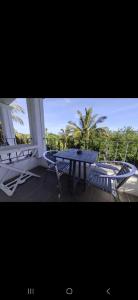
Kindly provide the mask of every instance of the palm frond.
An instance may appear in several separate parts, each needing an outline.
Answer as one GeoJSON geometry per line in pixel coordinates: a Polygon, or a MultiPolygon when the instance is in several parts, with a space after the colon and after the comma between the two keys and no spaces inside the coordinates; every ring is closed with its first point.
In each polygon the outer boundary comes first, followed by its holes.
{"type": "Polygon", "coordinates": [[[92,118],[92,108],[87,109],[86,107],[85,110],[86,113],[84,117],[84,128],[86,129],[87,127],[87,130],[90,126],[90,125],[92,118]]]}
{"type": "Polygon", "coordinates": [[[15,115],[12,115],[13,122],[14,120],[15,122],[20,124],[23,125],[24,125],[24,124],[23,120],[19,117],[15,115]]]}
{"type": "Polygon", "coordinates": [[[77,114],[81,117],[82,117],[82,115],[81,111],[77,110],[77,114]]]}
{"type": "Polygon", "coordinates": [[[94,114],[91,118],[89,125],[89,128],[92,128],[96,121],[96,117],[97,119],[98,114],[94,114]]]}
{"type": "Polygon", "coordinates": [[[65,130],[64,129],[60,129],[60,134],[63,133],[61,134],[65,134],[65,130]]]}
{"type": "Polygon", "coordinates": [[[92,108],[93,107],[87,108],[89,109],[85,108],[86,115],[87,114],[92,114],[93,109],[92,108]]]}
{"type": "Polygon", "coordinates": [[[75,123],[71,121],[68,122],[69,126],[73,127],[75,129],[81,130],[81,128],[75,123]]]}
{"type": "Polygon", "coordinates": [[[77,113],[79,116],[79,123],[81,128],[83,129],[85,125],[84,120],[85,116],[82,115],[82,114],[78,109],[77,113]]]}
{"type": "Polygon", "coordinates": [[[25,112],[23,108],[19,105],[15,103],[13,104],[10,105],[10,106],[12,110],[12,113],[16,113],[19,112],[24,114],[25,112]]]}
{"type": "Polygon", "coordinates": [[[102,123],[103,121],[107,119],[107,117],[105,116],[101,116],[103,117],[99,117],[96,121],[96,125],[98,123],[102,123]]]}

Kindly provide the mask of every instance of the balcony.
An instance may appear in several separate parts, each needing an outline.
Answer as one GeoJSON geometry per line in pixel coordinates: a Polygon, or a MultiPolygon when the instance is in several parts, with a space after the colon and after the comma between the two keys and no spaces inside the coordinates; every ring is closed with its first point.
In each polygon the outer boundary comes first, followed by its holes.
{"type": "MultiPolygon", "coordinates": [[[[42,157],[43,153],[46,149],[52,149],[63,150],[80,146],[81,142],[79,139],[77,143],[72,138],[70,146],[61,139],[57,140],[45,138],[44,125],[43,103],[43,99],[28,99],[27,103],[30,128],[30,137],[26,142],[26,144],[21,144],[19,140],[16,138],[12,125],[10,113],[8,105],[14,100],[10,98],[5,100],[0,101],[1,117],[3,121],[3,128],[4,133],[3,137],[0,141],[0,163],[19,169],[31,171],[33,173],[41,177],[31,177],[23,184],[18,186],[14,194],[10,197],[5,194],[1,189],[0,192],[0,202],[59,202],[57,195],[56,180],[55,174],[47,170],[47,164],[42,157]]],[[[82,146],[83,149],[89,149],[99,151],[98,161],[117,160],[121,160],[132,163],[137,166],[138,156],[138,144],[130,140],[124,142],[111,140],[109,141],[105,139],[102,143],[97,139],[93,140],[87,140],[82,146]]],[[[60,202],[113,202],[114,201],[111,195],[92,186],[83,191],[81,184],[78,184],[74,194],[71,193],[68,184],[68,174],[66,174],[61,177],[61,181],[63,192],[60,202]]],[[[133,176],[120,188],[120,200],[123,202],[132,202],[138,201],[138,172],[133,176]]],[[[4,184],[12,181],[17,177],[18,173],[10,170],[6,173],[6,171],[0,167],[0,183],[5,178],[4,184]]]]}

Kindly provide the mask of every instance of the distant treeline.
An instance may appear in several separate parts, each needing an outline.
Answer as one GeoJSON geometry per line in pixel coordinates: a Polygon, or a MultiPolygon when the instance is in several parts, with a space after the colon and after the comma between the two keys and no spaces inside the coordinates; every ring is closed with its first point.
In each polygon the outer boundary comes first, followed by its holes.
{"type": "Polygon", "coordinates": [[[89,135],[89,137],[76,137],[72,135],[55,134],[46,132],[46,139],[47,149],[58,149],[62,150],[70,148],[76,148],[96,150],[96,151],[100,152],[100,159],[119,160],[124,160],[138,164],[138,132],[134,130],[130,127],[124,128],[117,131],[112,131],[107,128],[105,129],[100,128],[99,129],[93,129],[89,135]]]}

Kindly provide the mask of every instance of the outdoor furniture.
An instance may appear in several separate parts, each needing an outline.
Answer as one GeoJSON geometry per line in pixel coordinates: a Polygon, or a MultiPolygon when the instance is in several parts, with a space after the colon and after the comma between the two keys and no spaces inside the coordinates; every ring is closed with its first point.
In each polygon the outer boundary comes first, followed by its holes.
{"type": "Polygon", "coordinates": [[[117,200],[119,200],[119,197],[118,190],[128,179],[129,178],[134,175],[137,169],[134,165],[125,162],[117,161],[114,161],[105,163],[99,163],[95,164],[95,171],[94,168],[90,168],[89,174],[87,180],[88,184],[91,184],[104,191],[112,194],[113,197],[117,200]],[[105,174],[104,169],[112,170],[113,174],[109,175],[110,174],[105,174]],[[99,167],[99,170],[96,169],[96,167],[99,167]],[[118,167],[121,166],[121,168],[118,167]]]}
{"type": "Polygon", "coordinates": [[[61,161],[57,161],[55,156],[54,155],[59,151],[55,150],[50,150],[43,153],[43,155],[44,159],[46,160],[48,165],[48,169],[51,171],[54,171],[56,174],[58,183],[58,187],[59,191],[58,196],[59,200],[61,197],[61,185],[60,178],[69,168],[69,163],[67,162],[61,161]]]}
{"type": "MultiPolygon", "coordinates": [[[[6,169],[7,172],[4,175],[0,180],[0,188],[6,195],[11,196],[13,195],[18,186],[18,185],[22,184],[28,179],[33,176],[38,178],[41,176],[36,175],[36,174],[24,169],[15,167],[13,163],[12,162],[12,158],[6,159],[0,162],[0,169],[6,169]],[[18,174],[17,178],[11,180],[6,183],[5,178],[6,178],[9,171],[11,171],[15,173],[16,171],[18,174]],[[8,159],[9,163],[5,163],[8,159]]],[[[31,157],[29,156],[28,155],[28,159],[31,159],[36,153],[38,149],[38,146],[36,145],[15,145],[14,146],[10,146],[0,147],[0,156],[4,155],[8,155],[10,157],[11,154],[14,153],[19,153],[19,158],[23,151],[27,151],[27,152],[31,150],[32,152],[32,153],[31,157]]]]}
{"type": "Polygon", "coordinates": [[[83,164],[83,178],[82,178],[84,182],[84,191],[86,187],[86,165],[89,164],[93,164],[96,160],[98,156],[98,152],[97,151],[83,150],[81,154],[77,154],[77,149],[71,149],[64,151],[60,151],[55,154],[54,153],[54,157],[61,158],[65,160],[69,160],[70,161],[69,172],[69,176],[73,178],[73,191],[75,187],[75,183],[81,179],[81,164],[83,164]],[[78,174],[78,178],[76,178],[78,180],[75,180],[76,168],[76,165],[77,161],[79,165],[78,174]]]}

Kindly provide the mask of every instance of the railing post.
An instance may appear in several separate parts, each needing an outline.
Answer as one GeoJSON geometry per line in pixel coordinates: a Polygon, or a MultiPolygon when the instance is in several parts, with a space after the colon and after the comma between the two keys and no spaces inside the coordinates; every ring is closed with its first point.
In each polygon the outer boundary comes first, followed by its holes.
{"type": "Polygon", "coordinates": [[[124,159],[124,163],[126,160],[127,152],[128,150],[129,142],[127,142],[126,147],[125,155],[124,159]]]}
{"type": "Polygon", "coordinates": [[[101,145],[101,141],[99,139],[99,151],[98,160],[100,160],[100,154],[101,148],[100,150],[101,145]]]}
{"type": "Polygon", "coordinates": [[[60,139],[59,141],[59,152],[60,150],[60,139]]]}
{"type": "Polygon", "coordinates": [[[137,148],[135,158],[135,162],[136,164],[138,153],[138,146],[137,148]]]}
{"type": "Polygon", "coordinates": [[[8,153],[10,165],[12,163],[11,154],[12,153],[8,153]]]}
{"type": "Polygon", "coordinates": [[[137,143],[135,143],[136,145],[136,152],[134,158],[135,163],[137,161],[138,151],[138,147],[137,143]]]}
{"type": "Polygon", "coordinates": [[[107,141],[106,139],[106,151],[105,149],[106,153],[105,151],[106,158],[106,162],[108,159],[108,153],[109,153],[108,149],[109,151],[107,141]]]}
{"type": "Polygon", "coordinates": [[[114,160],[118,159],[117,158],[118,147],[119,143],[117,141],[116,146],[116,150],[114,160]]]}

